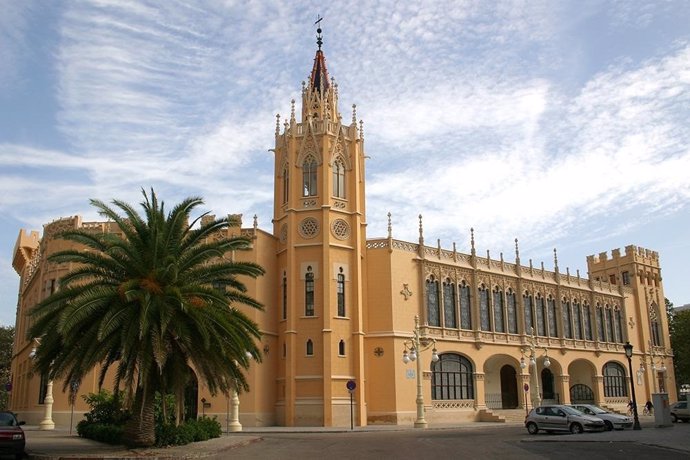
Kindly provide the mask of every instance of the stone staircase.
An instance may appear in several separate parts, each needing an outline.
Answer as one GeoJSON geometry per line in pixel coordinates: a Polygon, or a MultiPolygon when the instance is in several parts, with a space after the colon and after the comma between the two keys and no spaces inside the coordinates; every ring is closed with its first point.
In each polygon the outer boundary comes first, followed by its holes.
{"type": "Polygon", "coordinates": [[[486,413],[480,415],[480,420],[485,421],[498,422],[514,424],[520,424],[524,423],[526,414],[524,409],[493,409],[484,411],[486,413]]]}

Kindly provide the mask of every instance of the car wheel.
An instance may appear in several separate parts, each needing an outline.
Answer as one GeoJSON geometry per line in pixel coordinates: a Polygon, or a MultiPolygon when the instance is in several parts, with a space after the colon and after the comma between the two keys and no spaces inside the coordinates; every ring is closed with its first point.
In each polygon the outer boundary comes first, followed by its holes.
{"type": "Polygon", "coordinates": [[[611,422],[607,420],[605,422],[606,431],[612,431],[614,427],[613,426],[612,422],[611,422]]]}
{"type": "Polygon", "coordinates": [[[577,423],[572,423],[570,427],[570,432],[574,434],[579,434],[583,432],[583,428],[581,424],[577,423]]]}
{"type": "Polygon", "coordinates": [[[678,419],[676,415],[672,413],[671,416],[671,421],[674,423],[676,423],[678,419]]]}
{"type": "Polygon", "coordinates": [[[539,430],[537,425],[536,424],[536,423],[531,422],[527,424],[527,429],[528,433],[533,435],[537,434],[539,430]]]}

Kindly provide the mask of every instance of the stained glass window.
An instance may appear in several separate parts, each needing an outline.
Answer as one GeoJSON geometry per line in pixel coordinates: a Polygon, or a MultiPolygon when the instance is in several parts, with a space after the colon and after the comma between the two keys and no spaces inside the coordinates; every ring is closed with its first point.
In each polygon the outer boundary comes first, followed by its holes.
{"type": "Polygon", "coordinates": [[[507,303],[508,325],[508,332],[515,334],[517,333],[517,321],[516,298],[516,294],[510,288],[507,293],[507,303]]]}
{"type": "Polygon", "coordinates": [[[494,330],[497,332],[505,332],[504,322],[503,301],[503,293],[497,286],[493,292],[493,301],[494,323],[494,330]]]}
{"type": "Polygon", "coordinates": [[[525,328],[525,334],[531,334],[534,327],[532,302],[532,298],[527,291],[523,297],[524,306],[525,328]]]}
{"type": "Polygon", "coordinates": [[[601,305],[597,304],[596,309],[597,330],[598,334],[598,340],[602,342],[606,342],[605,328],[604,311],[601,305]]]}
{"type": "Polygon", "coordinates": [[[489,292],[483,284],[479,289],[479,296],[480,318],[480,324],[481,330],[486,331],[490,331],[491,329],[490,321],[489,304],[489,292]]]}
{"type": "Polygon", "coordinates": [[[574,338],[579,340],[583,338],[582,314],[580,303],[577,301],[573,301],[574,321],[574,338]]]}
{"type": "Polygon", "coordinates": [[[556,300],[549,296],[547,300],[547,308],[549,329],[548,334],[551,337],[558,337],[557,321],[556,310],[556,300]]]}
{"type": "Polygon", "coordinates": [[[570,303],[564,297],[561,304],[564,337],[569,339],[573,338],[572,333],[572,313],[570,303]]]}
{"type": "Polygon", "coordinates": [[[615,342],[613,323],[613,313],[610,307],[607,304],[605,311],[606,315],[607,337],[609,342],[615,342]]]}
{"type": "Polygon", "coordinates": [[[539,294],[536,297],[536,313],[537,331],[537,335],[542,336],[546,336],[546,332],[545,315],[546,311],[545,310],[544,298],[539,294]]]}
{"type": "Polygon", "coordinates": [[[615,312],[616,334],[616,341],[619,343],[623,343],[624,339],[623,332],[623,324],[622,315],[620,309],[616,309],[615,312]]]}
{"type": "Polygon", "coordinates": [[[583,310],[584,332],[584,338],[587,340],[593,340],[593,334],[591,320],[591,310],[589,305],[585,303],[583,306],[583,310]]]}

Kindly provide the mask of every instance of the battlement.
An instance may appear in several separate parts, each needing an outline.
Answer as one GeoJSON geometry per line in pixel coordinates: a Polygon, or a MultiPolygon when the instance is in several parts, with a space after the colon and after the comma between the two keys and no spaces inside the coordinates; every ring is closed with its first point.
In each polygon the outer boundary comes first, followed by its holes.
{"type": "Polygon", "coordinates": [[[633,245],[629,245],[625,247],[624,255],[621,255],[621,248],[616,248],[611,251],[611,257],[606,251],[601,252],[597,255],[591,255],[587,256],[587,262],[588,266],[603,265],[607,265],[608,262],[619,263],[642,263],[648,265],[659,266],[659,257],[658,252],[633,245]]]}

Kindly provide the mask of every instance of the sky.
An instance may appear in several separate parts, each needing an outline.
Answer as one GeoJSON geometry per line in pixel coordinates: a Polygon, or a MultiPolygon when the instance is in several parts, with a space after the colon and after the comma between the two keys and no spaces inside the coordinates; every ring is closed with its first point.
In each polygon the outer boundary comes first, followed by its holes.
{"type": "Polygon", "coordinates": [[[341,115],[348,121],[354,103],[363,122],[367,168],[367,237],[385,237],[388,211],[392,216],[393,238],[415,242],[418,237],[418,215],[422,213],[425,243],[470,252],[470,228],[474,229],[477,253],[513,262],[517,237],[522,263],[553,270],[555,247],[560,271],[587,275],[586,256],[632,244],[660,252],[665,294],[676,306],[689,303],[690,213],[690,6],[688,1],[603,0],[497,1],[254,1],[0,0],[0,225],[0,324],[14,325],[19,279],[12,267],[13,249],[20,229],[43,231],[43,225],[61,217],[81,215],[85,221],[99,220],[88,199],[141,201],[141,189],[153,188],[169,204],[190,196],[203,196],[206,210],[219,215],[242,212],[247,226],[257,214],[259,227],[271,232],[275,115],[289,115],[291,98],[300,104],[301,82],[308,78],[316,49],[314,21],[321,15],[327,68],[338,84],[341,115]]]}

